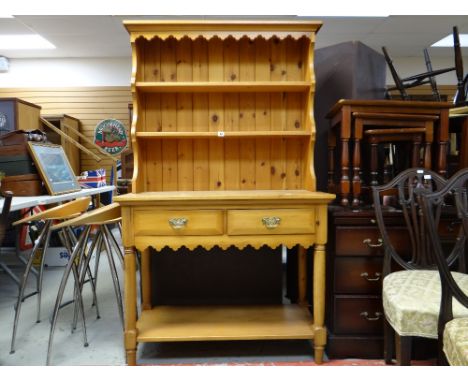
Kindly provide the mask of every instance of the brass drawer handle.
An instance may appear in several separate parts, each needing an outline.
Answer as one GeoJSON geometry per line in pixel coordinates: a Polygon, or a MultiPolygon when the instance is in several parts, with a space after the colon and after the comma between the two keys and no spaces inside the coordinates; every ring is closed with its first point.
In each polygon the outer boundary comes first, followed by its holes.
{"type": "Polygon", "coordinates": [[[263,225],[268,229],[273,229],[278,227],[281,221],[281,218],[277,217],[263,217],[262,220],[263,225]]]}
{"type": "Polygon", "coordinates": [[[372,244],[372,240],[369,238],[367,238],[363,240],[363,244],[367,244],[367,246],[371,248],[375,248],[382,247],[383,245],[383,241],[380,237],[378,240],[378,243],[376,244],[372,244]]]}
{"type": "Polygon", "coordinates": [[[364,317],[366,320],[371,321],[375,321],[380,320],[383,314],[380,312],[375,312],[375,316],[373,317],[369,317],[369,313],[366,311],[360,313],[360,316],[364,317]]]}
{"type": "Polygon", "coordinates": [[[179,230],[183,228],[187,225],[188,219],[186,218],[170,218],[168,222],[173,229],[179,230]]]}
{"type": "Polygon", "coordinates": [[[370,278],[368,273],[366,272],[364,272],[359,275],[364,278],[368,281],[371,282],[375,282],[380,280],[381,278],[381,273],[377,272],[374,273],[375,277],[374,278],[370,278]]]}

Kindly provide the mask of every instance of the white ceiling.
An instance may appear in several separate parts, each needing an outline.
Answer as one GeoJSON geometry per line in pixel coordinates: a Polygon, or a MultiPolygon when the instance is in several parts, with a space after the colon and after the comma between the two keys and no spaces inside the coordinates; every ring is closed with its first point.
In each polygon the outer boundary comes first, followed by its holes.
{"type": "MultiPolygon", "coordinates": [[[[153,16],[112,16],[21,16],[0,19],[0,34],[26,34],[37,33],[55,45],[57,49],[40,51],[0,50],[0,55],[11,58],[108,57],[130,57],[131,53],[128,35],[122,24],[123,19],[157,18],[153,16]]],[[[392,57],[422,57],[422,49],[452,33],[452,26],[457,25],[460,33],[468,33],[468,16],[400,16],[378,17],[313,17],[313,19],[323,21],[323,26],[317,36],[316,48],[319,48],[347,41],[359,41],[380,52],[382,46],[386,46],[392,57]]],[[[430,57],[453,57],[453,50],[449,48],[430,48],[430,57]]],[[[468,48],[463,48],[463,55],[468,56],[468,48]]],[[[292,16],[281,17],[291,20],[292,16]]],[[[251,18],[260,19],[259,15],[251,18]]],[[[176,18],[174,17],[158,17],[162,18],[176,18]]],[[[214,18],[212,17],[197,17],[201,18],[214,18]]],[[[236,18],[231,16],[223,18],[236,18]]]]}

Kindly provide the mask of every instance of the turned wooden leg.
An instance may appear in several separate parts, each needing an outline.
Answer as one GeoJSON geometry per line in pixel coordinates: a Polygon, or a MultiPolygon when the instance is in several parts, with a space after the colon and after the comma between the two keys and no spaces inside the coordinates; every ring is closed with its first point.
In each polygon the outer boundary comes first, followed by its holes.
{"type": "Polygon", "coordinates": [[[397,332],[395,336],[396,340],[396,354],[397,364],[400,366],[410,366],[411,362],[411,352],[412,338],[409,336],[400,336],[397,332]]]}
{"type": "Polygon", "coordinates": [[[342,149],[341,150],[341,174],[340,187],[341,203],[344,207],[349,205],[350,183],[349,170],[350,172],[349,161],[349,139],[343,139],[342,137],[341,142],[342,149]]]}
{"type": "Polygon", "coordinates": [[[370,167],[371,183],[370,181],[371,186],[377,186],[378,184],[378,179],[377,181],[378,173],[378,143],[374,142],[371,142],[370,144],[371,156],[370,167]]]}
{"type": "Polygon", "coordinates": [[[430,170],[432,166],[432,160],[431,162],[432,157],[431,152],[431,142],[427,142],[425,143],[424,154],[424,168],[430,170]]]}
{"type": "Polygon", "coordinates": [[[306,294],[307,286],[307,251],[305,247],[299,246],[298,249],[298,304],[302,306],[307,306],[308,303],[306,294]]]}
{"type": "Polygon", "coordinates": [[[125,329],[124,336],[126,355],[126,361],[129,366],[136,366],[137,337],[136,320],[137,314],[136,306],[137,308],[136,276],[136,258],[135,249],[132,247],[125,247],[124,265],[125,279],[124,277],[125,303],[125,329]]]}
{"type": "Polygon", "coordinates": [[[317,364],[321,364],[323,361],[324,350],[326,343],[326,329],[324,325],[325,315],[325,244],[316,244],[314,252],[313,284],[313,302],[314,324],[315,331],[314,338],[314,359],[317,364]]]}
{"type": "Polygon", "coordinates": [[[446,177],[447,175],[447,158],[448,146],[448,142],[439,142],[439,146],[438,161],[437,171],[441,176],[446,177]]]}
{"type": "Polygon", "coordinates": [[[420,143],[418,140],[414,140],[413,143],[412,158],[412,162],[411,166],[414,167],[419,167],[420,165],[420,143]]]}
{"type": "Polygon", "coordinates": [[[361,165],[361,148],[360,143],[362,136],[362,120],[356,119],[355,125],[354,136],[354,141],[353,164],[353,169],[352,190],[353,196],[352,207],[358,207],[360,203],[361,183],[360,175],[361,165]]]}

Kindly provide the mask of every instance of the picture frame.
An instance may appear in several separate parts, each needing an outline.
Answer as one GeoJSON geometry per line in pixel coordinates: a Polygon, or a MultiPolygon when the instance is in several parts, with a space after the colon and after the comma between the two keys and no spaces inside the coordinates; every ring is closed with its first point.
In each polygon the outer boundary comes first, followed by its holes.
{"type": "Polygon", "coordinates": [[[55,195],[79,191],[81,188],[65,153],[62,146],[46,143],[28,141],[28,149],[31,155],[41,177],[45,184],[47,190],[50,195],[55,195]]]}

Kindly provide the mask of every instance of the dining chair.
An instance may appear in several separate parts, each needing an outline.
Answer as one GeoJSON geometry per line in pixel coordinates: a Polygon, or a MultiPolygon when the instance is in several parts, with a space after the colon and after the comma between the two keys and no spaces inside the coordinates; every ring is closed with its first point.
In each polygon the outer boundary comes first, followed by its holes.
{"type": "MultiPolygon", "coordinates": [[[[400,173],[391,181],[385,185],[372,187],[374,208],[377,222],[382,238],[384,253],[382,300],[385,318],[384,329],[384,356],[386,364],[392,362],[394,350],[396,350],[396,357],[398,365],[409,365],[411,361],[411,348],[412,336],[438,339],[437,322],[439,313],[440,297],[440,283],[422,207],[422,195],[440,190],[446,184],[446,180],[433,171],[421,168],[410,168],[400,173]],[[382,213],[388,208],[401,212],[401,220],[409,237],[405,255],[397,252],[393,236],[389,232],[382,213]]],[[[450,257],[447,262],[451,265],[458,259],[450,257]]],[[[441,212],[437,216],[436,226],[440,223],[441,212]]]]}
{"type": "Polygon", "coordinates": [[[437,265],[441,282],[441,295],[440,310],[438,320],[438,336],[439,358],[454,366],[468,366],[468,276],[466,272],[468,223],[468,168],[459,171],[451,177],[446,186],[437,192],[425,195],[423,199],[424,215],[427,224],[430,241],[437,265]],[[437,214],[443,205],[456,207],[457,218],[461,221],[461,226],[455,243],[450,246],[444,243],[438,231],[437,214]],[[457,258],[461,264],[461,268],[464,272],[452,272],[447,263],[447,259],[457,258]]]}

